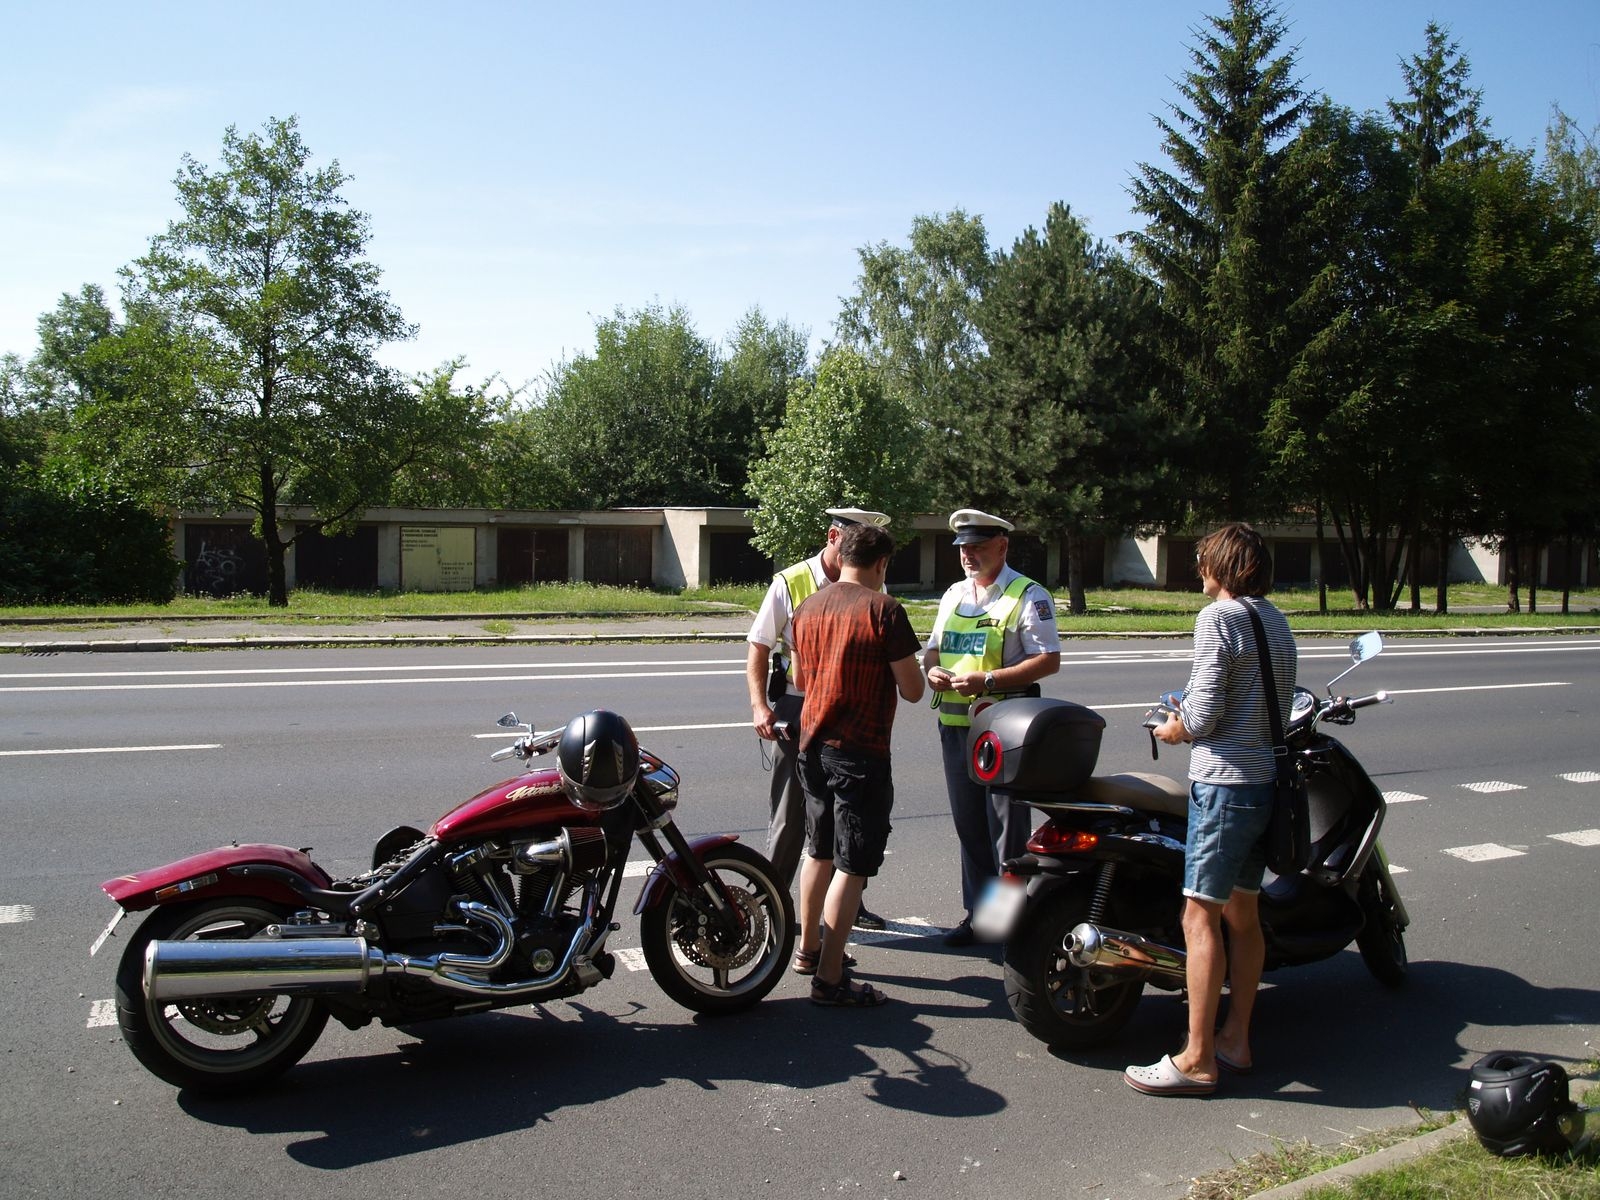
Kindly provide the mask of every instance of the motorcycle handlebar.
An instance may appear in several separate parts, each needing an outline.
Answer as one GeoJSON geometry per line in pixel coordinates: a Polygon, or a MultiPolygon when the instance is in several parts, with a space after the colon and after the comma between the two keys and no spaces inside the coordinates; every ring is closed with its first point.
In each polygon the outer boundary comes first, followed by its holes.
{"type": "Polygon", "coordinates": [[[547,752],[558,744],[563,732],[558,730],[536,737],[530,735],[519,739],[511,745],[492,752],[489,761],[500,761],[515,756],[528,759],[547,752]]]}

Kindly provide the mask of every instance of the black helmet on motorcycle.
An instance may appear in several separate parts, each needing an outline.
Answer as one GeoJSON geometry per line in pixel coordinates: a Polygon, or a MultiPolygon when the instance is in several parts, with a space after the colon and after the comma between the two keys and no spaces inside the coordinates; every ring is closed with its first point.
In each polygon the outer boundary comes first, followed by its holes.
{"type": "Polygon", "coordinates": [[[601,709],[575,716],[565,728],[557,748],[558,771],[568,797],[581,808],[597,812],[612,807],[625,797],[634,784],[640,765],[638,741],[627,721],[616,713],[601,709]]]}
{"type": "Polygon", "coordinates": [[[1483,1146],[1495,1155],[1510,1156],[1541,1152],[1562,1153],[1574,1148],[1583,1135],[1584,1114],[1569,1098],[1567,1074],[1559,1064],[1507,1051],[1495,1051],[1473,1064],[1467,1104],[1469,1121],[1483,1146]]]}

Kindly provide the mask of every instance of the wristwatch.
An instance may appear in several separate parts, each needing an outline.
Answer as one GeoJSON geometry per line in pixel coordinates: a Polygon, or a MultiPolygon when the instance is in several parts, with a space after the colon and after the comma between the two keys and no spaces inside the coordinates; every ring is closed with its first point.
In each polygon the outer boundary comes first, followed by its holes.
{"type": "Polygon", "coordinates": [[[994,671],[988,671],[984,676],[984,688],[987,693],[994,693],[997,689],[997,685],[994,671]]]}

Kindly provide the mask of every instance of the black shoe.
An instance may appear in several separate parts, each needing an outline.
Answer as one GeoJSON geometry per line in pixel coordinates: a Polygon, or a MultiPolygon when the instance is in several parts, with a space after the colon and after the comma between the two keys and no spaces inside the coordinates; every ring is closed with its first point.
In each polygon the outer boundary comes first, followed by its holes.
{"type": "Polygon", "coordinates": [[[861,906],[854,921],[854,928],[870,931],[884,931],[887,927],[887,923],[884,918],[861,906]]]}
{"type": "Polygon", "coordinates": [[[975,943],[977,939],[969,916],[963,919],[958,925],[946,932],[943,938],[943,944],[952,947],[962,947],[969,946],[975,943]]]}

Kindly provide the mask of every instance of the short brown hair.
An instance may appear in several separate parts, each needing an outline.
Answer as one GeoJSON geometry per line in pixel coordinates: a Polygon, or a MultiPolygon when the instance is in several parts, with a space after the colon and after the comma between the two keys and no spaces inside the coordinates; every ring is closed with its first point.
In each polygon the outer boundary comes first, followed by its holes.
{"type": "Polygon", "coordinates": [[[1271,588],[1273,572],[1272,558],[1261,535],[1248,524],[1235,522],[1223,526],[1200,539],[1196,546],[1196,570],[1203,577],[1209,575],[1232,595],[1263,596],[1271,588]]]}
{"type": "Polygon", "coordinates": [[[843,529],[837,550],[841,561],[851,566],[860,568],[869,567],[892,554],[894,550],[894,538],[888,531],[878,526],[857,523],[843,529]]]}

